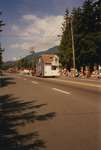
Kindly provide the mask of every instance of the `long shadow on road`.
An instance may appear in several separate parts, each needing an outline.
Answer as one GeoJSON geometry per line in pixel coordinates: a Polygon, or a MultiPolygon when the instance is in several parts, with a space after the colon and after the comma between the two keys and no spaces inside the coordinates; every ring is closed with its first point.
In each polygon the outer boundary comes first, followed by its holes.
{"type": "Polygon", "coordinates": [[[12,84],[16,84],[16,82],[15,82],[13,77],[1,76],[0,79],[0,87],[4,87],[9,85],[12,84]]]}
{"type": "Polygon", "coordinates": [[[40,108],[46,105],[47,104],[36,104],[36,101],[30,101],[26,102],[23,100],[18,100],[18,98],[15,98],[11,95],[4,95],[0,96],[0,150],[38,150],[41,148],[45,148],[45,146],[46,146],[44,141],[40,136],[38,132],[39,131],[35,131],[34,126],[35,121],[43,121],[51,119],[54,117],[55,117],[56,113],[55,112],[51,112],[43,114],[40,113],[40,108]],[[32,125],[33,129],[34,130],[30,131],[30,124],[32,125]],[[20,128],[21,128],[25,131],[24,132],[17,130],[20,128]],[[26,133],[26,126],[27,125],[28,130],[26,133]]]}

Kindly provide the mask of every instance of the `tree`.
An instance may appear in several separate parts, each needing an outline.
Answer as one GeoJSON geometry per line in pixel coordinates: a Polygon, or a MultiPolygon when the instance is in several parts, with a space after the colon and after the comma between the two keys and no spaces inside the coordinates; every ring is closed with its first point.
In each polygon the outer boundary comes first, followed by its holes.
{"type": "Polygon", "coordinates": [[[23,58],[21,59],[16,62],[16,66],[20,69],[22,68],[31,69],[33,66],[33,62],[29,60],[25,59],[27,58],[23,58]]]}
{"type": "Polygon", "coordinates": [[[76,59],[77,65],[80,66],[84,65],[89,65],[93,66],[95,64],[101,64],[101,1],[94,2],[90,0],[86,0],[81,8],[73,9],[72,13],[73,15],[74,20],[73,21],[75,45],[76,59]]]}
{"type": "MultiPolygon", "coordinates": [[[[0,69],[2,65],[2,53],[4,50],[3,48],[2,50],[1,44],[0,42],[0,69]]],[[[0,32],[2,32],[2,26],[4,26],[5,25],[1,19],[0,22],[0,32]]],[[[2,14],[0,11],[0,16],[2,14]]]]}
{"type": "Polygon", "coordinates": [[[32,57],[31,60],[30,65],[31,63],[31,68],[36,68],[36,65],[37,59],[35,55],[35,51],[32,49],[31,53],[30,51],[32,57]]]}
{"type": "Polygon", "coordinates": [[[0,45],[0,69],[2,66],[2,52],[4,51],[1,47],[1,42],[0,45]]]}
{"type": "Polygon", "coordinates": [[[83,36],[82,31],[82,16],[81,18],[82,14],[82,10],[79,6],[77,9],[75,8],[72,10],[73,22],[74,40],[75,49],[75,53],[76,59],[75,57],[76,61],[76,67],[78,68],[80,65],[80,58],[79,60],[80,50],[82,49],[79,48],[80,40],[80,38],[81,40],[83,36]]]}
{"type": "MultiPolygon", "coordinates": [[[[96,1],[92,0],[85,0],[82,6],[83,7],[74,8],[72,11],[73,24],[74,38],[75,51],[76,61],[76,67],[79,68],[82,66],[91,65],[89,66],[94,66],[94,64],[101,64],[101,0],[96,1]]],[[[62,32],[61,41],[59,47],[59,53],[60,61],[63,67],[72,67],[73,65],[72,60],[73,56],[72,53],[72,49],[71,32],[70,27],[71,29],[70,19],[68,10],[66,10],[64,18],[64,22],[62,26],[62,32]]]]}
{"type": "Polygon", "coordinates": [[[94,11],[95,25],[95,31],[96,31],[94,35],[95,39],[95,42],[97,46],[96,48],[97,58],[97,63],[101,65],[101,0],[96,1],[93,5],[94,7],[94,11]]]}
{"type": "Polygon", "coordinates": [[[71,26],[70,22],[69,13],[67,9],[65,12],[64,21],[64,23],[62,25],[62,33],[61,40],[59,48],[59,52],[60,62],[61,63],[63,67],[69,67],[69,68],[73,65],[72,62],[72,48],[71,33],[71,29],[70,31],[71,26]]]}

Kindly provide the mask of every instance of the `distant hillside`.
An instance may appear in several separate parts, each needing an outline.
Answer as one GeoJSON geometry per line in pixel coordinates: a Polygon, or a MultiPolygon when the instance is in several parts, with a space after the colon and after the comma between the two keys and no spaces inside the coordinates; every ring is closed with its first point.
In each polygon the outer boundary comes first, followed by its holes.
{"type": "Polygon", "coordinates": [[[16,61],[6,61],[8,62],[4,62],[2,68],[5,69],[14,67],[16,65],[16,61]]]}
{"type": "MultiPolygon", "coordinates": [[[[56,46],[47,50],[38,52],[25,56],[24,59],[25,59],[30,62],[34,61],[33,60],[34,57],[35,62],[39,56],[43,54],[57,54],[58,52],[58,46],[56,46]]],[[[3,69],[4,68],[14,67],[16,65],[16,61],[7,61],[9,62],[5,62],[3,65],[3,69]]]]}
{"type": "Polygon", "coordinates": [[[51,48],[46,51],[47,54],[52,53],[53,54],[57,54],[58,52],[58,46],[54,46],[56,47],[51,48]]]}
{"type": "Polygon", "coordinates": [[[58,46],[56,46],[47,50],[34,53],[29,55],[25,57],[24,58],[30,61],[34,58],[32,57],[36,57],[36,58],[43,54],[57,54],[58,52],[58,46]]]}

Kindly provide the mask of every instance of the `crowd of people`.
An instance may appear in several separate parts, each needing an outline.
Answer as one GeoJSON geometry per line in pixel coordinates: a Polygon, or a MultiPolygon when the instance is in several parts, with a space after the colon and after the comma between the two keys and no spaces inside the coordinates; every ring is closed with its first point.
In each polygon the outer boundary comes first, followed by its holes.
{"type": "MultiPolygon", "coordinates": [[[[79,78],[84,79],[88,78],[97,79],[101,79],[101,66],[99,65],[100,66],[95,66],[92,68],[91,68],[87,66],[85,67],[81,67],[80,70],[75,69],[73,68],[69,69],[65,68],[60,69],[60,77],[65,77],[69,79],[70,78],[79,78]]],[[[34,76],[36,73],[35,69],[19,69],[21,70],[15,69],[9,69],[8,72],[13,73],[17,72],[22,74],[26,74],[34,76]]],[[[2,74],[1,70],[0,72],[0,76],[2,74]]]]}
{"type": "Polygon", "coordinates": [[[100,65],[98,66],[94,66],[91,70],[91,68],[87,66],[85,67],[81,67],[80,70],[75,69],[73,68],[69,69],[65,68],[61,69],[61,76],[67,77],[70,78],[85,78],[83,79],[88,78],[101,79],[101,66],[100,65]]]}

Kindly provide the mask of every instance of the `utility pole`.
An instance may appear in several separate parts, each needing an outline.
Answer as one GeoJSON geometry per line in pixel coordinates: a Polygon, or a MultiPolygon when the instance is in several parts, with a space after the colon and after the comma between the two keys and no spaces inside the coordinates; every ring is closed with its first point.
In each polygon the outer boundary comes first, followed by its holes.
{"type": "Polygon", "coordinates": [[[71,34],[72,42],[72,46],[73,58],[73,68],[75,69],[76,68],[75,59],[75,50],[74,43],[74,39],[73,26],[73,18],[74,17],[70,16],[70,20],[71,28],[71,34]]]}

